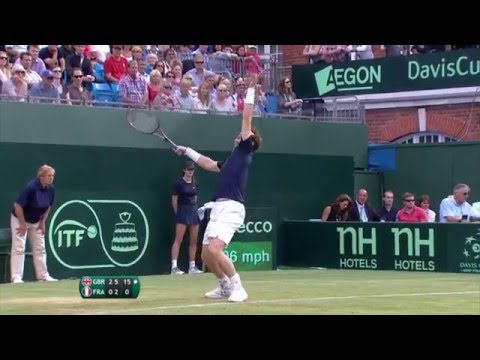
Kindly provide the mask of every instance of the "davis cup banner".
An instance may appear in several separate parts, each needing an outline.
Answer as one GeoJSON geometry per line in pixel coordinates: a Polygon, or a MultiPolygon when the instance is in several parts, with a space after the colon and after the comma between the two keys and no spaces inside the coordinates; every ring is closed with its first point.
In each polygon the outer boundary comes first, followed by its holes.
{"type": "Polygon", "coordinates": [[[295,94],[300,98],[310,98],[368,94],[426,90],[460,87],[480,86],[480,48],[437,53],[352,61],[328,64],[292,65],[292,76],[295,94]]]}

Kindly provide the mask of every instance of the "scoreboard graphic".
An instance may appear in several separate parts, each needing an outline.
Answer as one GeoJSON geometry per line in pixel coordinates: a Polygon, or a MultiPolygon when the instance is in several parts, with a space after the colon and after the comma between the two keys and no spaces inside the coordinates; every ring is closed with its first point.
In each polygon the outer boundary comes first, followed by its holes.
{"type": "Polygon", "coordinates": [[[138,298],[140,291],[140,282],[138,276],[84,276],[80,279],[79,286],[79,291],[82,298],[87,299],[103,299],[107,298],[130,299],[134,299],[138,298]]]}

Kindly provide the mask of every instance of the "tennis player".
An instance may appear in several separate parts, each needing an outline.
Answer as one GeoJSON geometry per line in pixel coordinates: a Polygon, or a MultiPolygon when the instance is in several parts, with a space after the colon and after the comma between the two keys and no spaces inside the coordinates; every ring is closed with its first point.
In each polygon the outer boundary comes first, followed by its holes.
{"type": "Polygon", "coordinates": [[[184,154],[206,170],[214,172],[219,172],[219,176],[213,199],[214,203],[210,215],[210,220],[206,228],[202,244],[202,260],[218,279],[217,287],[204,295],[208,298],[216,299],[227,298],[232,302],[241,302],[247,300],[248,295],[243,286],[240,277],[231,261],[223,252],[230,242],[235,232],[243,223],[245,218],[244,195],[248,177],[248,173],[253,154],[259,147],[261,139],[256,129],[251,126],[255,99],[255,88],[257,76],[253,76],[250,83],[245,100],[245,104],[243,112],[241,132],[235,140],[235,147],[228,157],[223,161],[215,161],[208,157],[202,155],[190,148],[181,146],[177,148],[176,153],[180,155],[184,154]]]}

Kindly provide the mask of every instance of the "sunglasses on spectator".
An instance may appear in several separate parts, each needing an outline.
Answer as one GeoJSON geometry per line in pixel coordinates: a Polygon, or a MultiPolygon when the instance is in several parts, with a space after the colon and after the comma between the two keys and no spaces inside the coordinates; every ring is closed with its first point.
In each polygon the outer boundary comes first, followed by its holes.
{"type": "Polygon", "coordinates": [[[0,60],[6,60],[9,58],[7,57],[0,57],[0,60]]]}
{"type": "Polygon", "coordinates": [[[168,75],[167,78],[175,78],[175,76],[173,75],[168,75]]]}
{"type": "Polygon", "coordinates": [[[195,64],[204,64],[204,61],[195,61],[195,64]]]}
{"type": "Polygon", "coordinates": [[[290,82],[292,81],[289,80],[285,81],[285,83],[292,83],[290,82]]]}
{"type": "Polygon", "coordinates": [[[81,78],[84,76],[82,75],[75,75],[72,77],[77,78],[81,78]]]}
{"type": "Polygon", "coordinates": [[[416,200],[412,199],[404,199],[404,201],[409,202],[413,202],[416,200]]]}
{"type": "Polygon", "coordinates": [[[90,59],[91,61],[95,61],[98,59],[95,57],[91,57],[90,59]]]}
{"type": "Polygon", "coordinates": [[[170,86],[164,86],[164,89],[172,89],[172,87],[170,86]]]}

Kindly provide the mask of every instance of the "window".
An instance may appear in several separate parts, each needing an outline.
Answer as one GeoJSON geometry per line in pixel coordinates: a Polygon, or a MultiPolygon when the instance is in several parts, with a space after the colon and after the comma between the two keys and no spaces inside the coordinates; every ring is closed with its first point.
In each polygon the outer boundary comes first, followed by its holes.
{"type": "Polygon", "coordinates": [[[393,141],[394,143],[407,144],[435,143],[454,142],[458,141],[455,138],[438,133],[429,133],[421,132],[423,133],[410,134],[393,141]]]}

